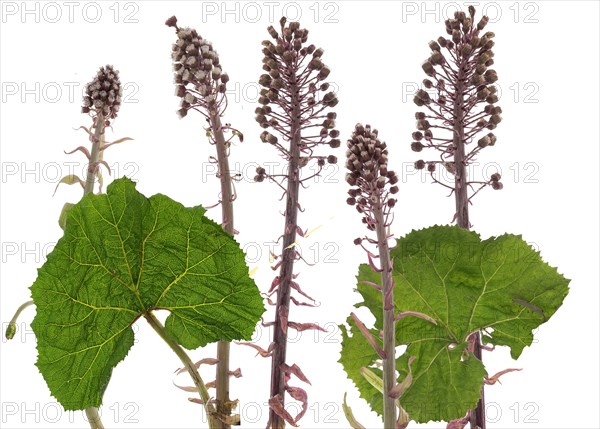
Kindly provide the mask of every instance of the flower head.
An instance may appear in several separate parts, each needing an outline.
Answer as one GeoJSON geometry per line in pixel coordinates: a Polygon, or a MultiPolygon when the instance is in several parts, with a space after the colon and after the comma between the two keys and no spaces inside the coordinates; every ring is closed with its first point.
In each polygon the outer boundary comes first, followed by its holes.
{"type": "Polygon", "coordinates": [[[374,209],[379,208],[383,210],[384,215],[388,214],[397,201],[389,196],[398,192],[398,177],[394,171],[388,170],[388,152],[386,143],[379,140],[377,129],[372,129],[370,125],[359,124],[355,125],[355,129],[347,143],[346,162],[346,167],[349,171],[346,176],[346,180],[351,187],[347,201],[349,205],[355,206],[358,212],[364,215],[363,220],[369,229],[374,230],[376,222],[374,215],[374,209]]]}
{"type": "MultiPolygon", "coordinates": [[[[453,19],[445,20],[446,33],[449,37],[440,37],[435,41],[428,42],[431,53],[424,63],[422,67],[428,78],[423,81],[424,89],[418,90],[414,97],[414,103],[422,109],[416,115],[416,131],[412,135],[411,149],[417,153],[427,149],[435,149],[440,153],[435,161],[418,160],[415,164],[416,169],[426,169],[437,183],[444,184],[434,177],[437,171],[436,164],[448,165],[460,151],[460,164],[468,165],[482,149],[495,145],[496,137],[488,131],[496,128],[502,120],[501,114],[502,109],[494,104],[499,101],[494,84],[498,79],[496,71],[490,67],[493,63],[494,32],[483,32],[489,20],[485,16],[475,23],[475,8],[469,5],[468,13],[456,12],[453,19]]],[[[501,189],[501,185],[495,185],[490,181],[483,185],[493,185],[494,189],[501,189]]],[[[456,170],[448,170],[451,174],[455,175],[456,170]]]]}
{"type": "Polygon", "coordinates": [[[93,112],[94,117],[101,113],[105,121],[106,126],[110,126],[110,120],[116,118],[121,105],[122,89],[119,77],[119,72],[113,69],[113,65],[109,65],[101,67],[92,81],[86,85],[82,106],[82,113],[88,113],[93,112]]]}
{"type": "Polygon", "coordinates": [[[166,21],[165,25],[176,28],[177,40],[173,45],[172,52],[173,68],[177,87],[175,93],[181,100],[181,108],[178,113],[183,118],[190,109],[197,107],[214,112],[223,113],[226,105],[226,85],[229,80],[228,75],[223,72],[219,57],[210,42],[204,39],[193,29],[177,27],[177,19],[174,15],[166,21]]]}
{"type": "MultiPolygon", "coordinates": [[[[298,22],[288,22],[282,17],[279,32],[271,25],[267,30],[272,40],[263,41],[263,72],[258,81],[262,87],[258,101],[260,106],[255,110],[256,120],[265,131],[261,135],[261,140],[276,147],[285,159],[290,159],[293,150],[282,145],[282,140],[297,146],[303,157],[299,167],[305,167],[311,159],[315,159],[320,170],[326,163],[332,164],[338,160],[335,156],[314,155],[314,149],[319,145],[327,145],[332,148],[340,147],[339,132],[335,128],[336,113],[327,110],[336,106],[338,102],[337,96],[334,91],[329,90],[329,84],[325,82],[331,71],[322,59],[324,51],[308,43],[308,30],[302,28],[298,22]]],[[[264,178],[260,173],[257,177],[264,178]]]]}

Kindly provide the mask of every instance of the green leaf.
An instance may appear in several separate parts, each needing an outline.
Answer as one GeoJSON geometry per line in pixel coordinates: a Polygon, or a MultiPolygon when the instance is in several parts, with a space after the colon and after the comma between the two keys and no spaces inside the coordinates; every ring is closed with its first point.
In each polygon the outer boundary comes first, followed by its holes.
{"type": "MultiPolygon", "coordinates": [[[[478,234],[452,226],[436,226],[414,232],[400,239],[391,253],[393,261],[395,312],[416,311],[436,320],[437,326],[421,318],[408,316],[398,321],[396,327],[396,343],[408,345],[404,354],[396,360],[401,381],[408,375],[408,360],[411,355],[417,357],[412,364],[413,381],[402,397],[401,404],[415,422],[448,421],[463,417],[467,409],[474,407],[478,399],[486,372],[484,366],[468,349],[467,338],[471,333],[485,329],[490,332],[483,337],[491,344],[509,346],[514,360],[533,342],[533,330],[550,318],[562,303],[568,291],[569,281],[542,260],[539,254],[519,236],[508,234],[482,241],[478,234]]],[[[365,388],[363,380],[356,376],[355,364],[350,362],[351,356],[361,356],[361,366],[371,365],[378,357],[349,320],[353,335],[343,337],[341,362],[365,399],[371,403],[373,410],[381,414],[381,402],[373,400],[374,389],[365,388]]],[[[381,293],[370,286],[360,283],[366,281],[379,283],[381,277],[367,265],[360,265],[358,290],[364,299],[357,307],[366,306],[375,317],[375,332],[382,329],[382,308],[381,293]]]]}
{"type": "Polygon", "coordinates": [[[66,225],[67,215],[68,211],[75,205],[72,203],[68,203],[68,202],[64,204],[60,214],[58,222],[61,229],[64,231],[66,225]]]}
{"type": "MultiPolygon", "coordinates": [[[[346,322],[350,327],[349,331],[344,325],[340,325],[340,329],[342,334],[342,346],[341,357],[339,361],[350,378],[358,388],[361,397],[370,404],[372,409],[382,414],[383,405],[382,396],[378,390],[363,376],[361,369],[369,367],[372,368],[374,363],[379,357],[375,351],[363,336],[354,322],[353,317],[348,317],[346,322]]],[[[376,331],[372,331],[374,337],[378,338],[376,331]]]]}
{"type": "Polygon", "coordinates": [[[350,406],[347,405],[347,401],[346,400],[347,396],[346,392],[344,395],[343,403],[342,405],[345,416],[352,429],[365,429],[365,428],[361,423],[357,421],[350,406]]]}
{"type": "Polygon", "coordinates": [[[48,257],[31,289],[37,312],[32,326],[37,338],[38,358],[37,365],[52,393],[67,411],[100,406],[113,369],[126,356],[134,341],[132,325],[140,316],[153,310],[165,309],[170,312],[165,324],[168,333],[183,347],[193,349],[218,340],[250,339],[264,309],[258,288],[249,276],[243,253],[236,241],[217,224],[205,217],[202,207],[187,208],[161,194],[147,198],[137,191],[133,182],[128,179],[118,179],[110,185],[105,195],[88,194],[68,211],[64,234],[48,257]]]}

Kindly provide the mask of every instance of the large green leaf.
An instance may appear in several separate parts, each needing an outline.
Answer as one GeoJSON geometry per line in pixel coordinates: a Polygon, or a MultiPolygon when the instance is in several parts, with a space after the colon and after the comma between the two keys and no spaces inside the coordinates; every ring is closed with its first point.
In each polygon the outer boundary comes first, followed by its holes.
{"type": "Polygon", "coordinates": [[[31,288],[37,311],[32,327],[37,337],[38,359],[37,365],[53,394],[68,411],[100,405],[113,369],[127,354],[134,341],[132,325],[140,316],[149,311],[163,309],[170,312],[165,325],[169,334],[182,346],[192,349],[220,340],[249,339],[264,309],[258,288],[249,276],[243,253],[234,239],[223,231],[221,227],[204,216],[205,211],[202,207],[187,208],[163,195],[157,195],[147,198],[137,191],[133,182],[127,179],[119,179],[110,184],[105,195],[87,195],[69,210],[64,235],[38,271],[38,277],[31,288]]]}
{"type": "MultiPolygon", "coordinates": [[[[562,303],[568,291],[569,281],[542,260],[539,254],[518,236],[508,234],[482,241],[478,234],[451,226],[437,226],[414,232],[400,239],[392,251],[395,307],[396,312],[415,311],[432,317],[438,325],[410,315],[398,321],[396,332],[397,343],[408,345],[404,354],[397,359],[397,366],[401,381],[407,374],[407,362],[410,356],[417,357],[412,365],[413,382],[401,399],[401,404],[413,420],[421,423],[429,421],[447,421],[464,416],[467,409],[476,405],[486,372],[484,366],[468,349],[467,338],[471,333],[486,329],[484,338],[488,343],[510,347],[512,357],[516,359],[533,340],[533,330],[550,318],[562,303]]],[[[349,337],[344,329],[341,362],[361,392],[361,396],[370,402],[375,412],[382,413],[381,402],[374,400],[376,389],[366,386],[357,370],[358,365],[364,366],[369,354],[373,363],[378,357],[349,320],[353,336],[349,337]],[[356,361],[352,356],[362,356],[356,361]]],[[[382,330],[382,305],[380,292],[362,282],[367,281],[379,283],[381,277],[367,265],[360,265],[358,290],[364,299],[357,307],[368,307],[376,319],[375,330],[382,330]]]]}

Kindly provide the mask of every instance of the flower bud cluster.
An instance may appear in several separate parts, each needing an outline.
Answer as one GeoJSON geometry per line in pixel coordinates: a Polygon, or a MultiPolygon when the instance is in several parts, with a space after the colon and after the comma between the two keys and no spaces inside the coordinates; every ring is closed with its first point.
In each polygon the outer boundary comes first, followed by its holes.
{"type": "Polygon", "coordinates": [[[119,77],[119,72],[113,69],[113,65],[108,65],[100,68],[95,77],[86,87],[83,99],[82,113],[94,112],[96,115],[102,113],[106,126],[110,126],[110,119],[115,119],[121,106],[122,89],[119,77]]]}
{"type": "MultiPolygon", "coordinates": [[[[291,151],[286,149],[280,140],[292,143],[291,129],[296,133],[301,131],[301,140],[300,151],[304,155],[300,167],[306,165],[309,159],[316,159],[320,168],[327,163],[337,163],[337,158],[331,155],[326,157],[313,155],[314,146],[325,144],[332,148],[340,147],[339,131],[335,129],[337,113],[325,111],[339,104],[335,92],[329,90],[330,86],[326,81],[331,69],[323,63],[322,58],[324,51],[312,44],[308,45],[308,30],[300,27],[300,22],[289,22],[283,17],[280,22],[280,32],[270,25],[267,30],[272,39],[263,41],[263,72],[258,81],[262,87],[258,101],[260,105],[255,111],[255,119],[264,130],[260,136],[262,142],[273,145],[279,149],[285,159],[290,159],[291,151]]],[[[259,167],[255,179],[260,182],[266,177],[263,169],[259,167]]]]}
{"type": "Polygon", "coordinates": [[[424,109],[416,113],[416,130],[412,135],[411,149],[415,152],[420,152],[425,148],[432,148],[441,152],[442,161],[432,161],[418,160],[415,164],[416,169],[425,169],[432,174],[440,164],[453,174],[456,170],[454,163],[444,161],[454,158],[457,148],[456,135],[462,136],[462,140],[459,144],[465,145],[464,156],[461,162],[466,164],[473,161],[474,155],[484,148],[496,144],[496,137],[490,131],[495,129],[502,120],[502,108],[494,105],[498,101],[497,88],[493,85],[498,79],[496,71],[490,68],[494,64],[493,39],[496,35],[491,31],[483,32],[489,20],[485,15],[477,22],[475,18],[475,7],[469,6],[468,13],[456,11],[453,18],[445,21],[446,35],[428,43],[431,54],[421,67],[428,77],[423,80],[423,89],[418,90],[413,99],[414,103],[424,109]],[[467,150],[468,144],[476,143],[470,151],[467,150]]]}
{"type": "Polygon", "coordinates": [[[356,207],[357,211],[364,215],[363,221],[370,230],[375,230],[376,221],[373,216],[373,210],[380,207],[386,215],[395,205],[397,200],[388,196],[398,193],[398,175],[393,171],[388,169],[388,152],[386,143],[379,140],[377,129],[373,129],[368,125],[359,124],[355,125],[355,129],[347,143],[346,166],[349,171],[346,175],[346,181],[352,187],[349,191],[348,204],[356,207]]]}
{"type": "Polygon", "coordinates": [[[177,20],[174,15],[166,21],[166,25],[176,29],[177,39],[172,48],[172,56],[176,87],[175,95],[181,99],[181,107],[178,113],[180,117],[185,117],[190,109],[196,107],[201,107],[213,113],[217,112],[221,113],[222,103],[225,97],[226,85],[229,80],[228,75],[222,71],[219,58],[211,43],[201,37],[194,29],[177,27],[177,20]]]}

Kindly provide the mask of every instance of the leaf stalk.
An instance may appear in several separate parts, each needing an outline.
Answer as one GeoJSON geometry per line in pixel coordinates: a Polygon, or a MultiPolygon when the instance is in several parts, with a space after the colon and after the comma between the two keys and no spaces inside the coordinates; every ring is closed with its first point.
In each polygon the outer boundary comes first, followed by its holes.
{"type": "Polygon", "coordinates": [[[207,415],[210,429],[215,429],[220,427],[221,421],[215,417],[216,412],[207,388],[193,362],[183,349],[175,340],[170,337],[162,323],[150,312],[145,312],[144,317],[150,325],[175,353],[179,358],[191,376],[193,381],[197,388],[207,415]]]}

